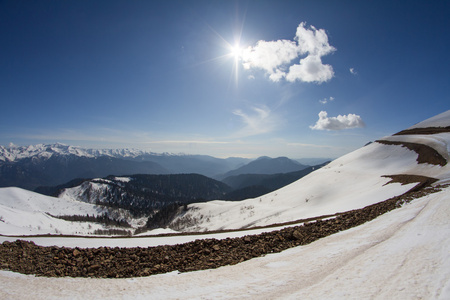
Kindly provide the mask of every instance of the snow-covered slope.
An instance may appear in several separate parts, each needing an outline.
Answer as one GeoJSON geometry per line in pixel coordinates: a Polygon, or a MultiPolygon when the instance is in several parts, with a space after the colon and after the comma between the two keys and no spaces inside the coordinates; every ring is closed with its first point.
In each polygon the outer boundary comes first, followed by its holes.
{"type": "Polygon", "coordinates": [[[450,126],[449,122],[450,116],[450,110],[447,111],[442,113],[425,120],[418,123],[414,125],[407,129],[419,128],[436,127],[446,127],[450,126]]]}
{"type": "Polygon", "coordinates": [[[0,188],[0,234],[9,235],[57,234],[66,234],[71,235],[78,234],[82,235],[94,233],[95,230],[106,228],[102,225],[89,222],[71,222],[56,218],[53,216],[63,216],[84,215],[97,216],[106,213],[110,214],[113,213],[104,207],[73,200],[50,197],[22,189],[13,187],[11,188],[0,188]]]}
{"type": "MultiPolygon", "coordinates": [[[[450,164],[440,165],[425,163],[418,163],[418,153],[398,143],[389,144],[389,142],[405,142],[425,145],[437,151],[446,161],[449,157],[450,141],[450,133],[445,132],[436,134],[418,135],[412,134],[386,137],[381,140],[387,143],[375,142],[337,159],[324,167],[283,188],[258,198],[244,200],[239,202],[214,201],[205,203],[191,204],[188,211],[179,216],[172,222],[171,227],[177,230],[188,231],[197,231],[246,228],[256,226],[260,226],[337,213],[359,208],[382,201],[401,194],[414,187],[416,183],[405,184],[395,183],[387,184],[391,179],[383,176],[404,174],[425,176],[439,179],[441,184],[450,181],[450,164]]],[[[431,127],[441,127],[450,126],[450,110],[442,114],[415,125],[414,129],[424,126],[431,127]]]]}

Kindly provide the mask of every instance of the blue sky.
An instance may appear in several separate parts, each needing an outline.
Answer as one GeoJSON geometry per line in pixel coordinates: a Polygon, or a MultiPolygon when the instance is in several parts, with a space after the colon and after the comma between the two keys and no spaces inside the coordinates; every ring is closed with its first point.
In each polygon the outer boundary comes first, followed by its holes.
{"type": "Polygon", "coordinates": [[[396,132],[449,109],[450,1],[95,1],[44,1],[0,1],[0,99],[1,103],[0,144],[6,146],[11,142],[18,145],[58,142],[92,148],[138,148],[152,151],[210,155],[218,157],[287,156],[291,158],[318,157],[338,157],[376,139],[396,132]]]}

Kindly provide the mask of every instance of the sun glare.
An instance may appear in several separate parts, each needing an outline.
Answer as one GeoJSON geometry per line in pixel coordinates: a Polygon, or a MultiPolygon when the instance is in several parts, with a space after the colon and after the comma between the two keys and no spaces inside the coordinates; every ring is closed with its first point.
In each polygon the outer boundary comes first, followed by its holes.
{"type": "Polygon", "coordinates": [[[235,60],[239,60],[242,54],[242,48],[238,45],[240,44],[235,44],[237,45],[232,46],[230,50],[230,54],[235,60]]]}

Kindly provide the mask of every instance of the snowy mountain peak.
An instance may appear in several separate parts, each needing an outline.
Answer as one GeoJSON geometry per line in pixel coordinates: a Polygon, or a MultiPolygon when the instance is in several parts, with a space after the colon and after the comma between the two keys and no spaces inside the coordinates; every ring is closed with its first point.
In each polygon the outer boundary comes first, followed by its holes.
{"type": "Polygon", "coordinates": [[[58,143],[52,144],[41,144],[25,146],[18,146],[10,143],[8,147],[0,146],[0,161],[15,161],[26,158],[34,157],[45,158],[49,158],[55,154],[62,155],[74,155],[80,157],[89,157],[89,158],[102,156],[119,157],[135,157],[147,154],[152,154],[151,152],[135,149],[90,149],[58,143]]]}

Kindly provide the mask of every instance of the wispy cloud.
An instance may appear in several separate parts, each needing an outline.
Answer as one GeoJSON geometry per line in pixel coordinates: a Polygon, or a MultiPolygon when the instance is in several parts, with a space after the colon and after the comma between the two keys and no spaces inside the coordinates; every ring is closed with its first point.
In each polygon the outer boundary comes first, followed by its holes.
{"type": "Polygon", "coordinates": [[[362,119],[359,115],[353,114],[343,115],[345,116],[339,115],[336,117],[328,117],[327,111],[321,111],[319,114],[319,119],[314,126],[310,126],[311,129],[316,130],[338,130],[354,128],[358,128],[365,127],[365,125],[362,119]]]}
{"type": "Polygon", "coordinates": [[[236,134],[241,137],[257,135],[271,132],[275,130],[279,125],[279,121],[278,117],[274,115],[270,109],[266,106],[259,107],[252,107],[250,114],[239,109],[233,111],[233,114],[240,117],[242,122],[244,123],[244,127],[236,134]]]}
{"type": "Polygon", "coordinates": [[[328,97],[330,98],[325,98],[318,101],[322,104],[327,104],[329,102],[334,101],[334,97],[328,97]]]}
{"type": "Polygon", "coordinates": [[[149,144],[181,144],[179,145],[188,144],[228,144],[231,142],[224,141],[204,140],[159,140],[157,141],[149,141],[144,143],[149,144]]]}
{"type": "Polygon", "coordinates": [[[358,74],[356,70],[354,68],[350,68],[349,70],[351,74],[356,75],[358,74]]]}
{"type": "Polygon", "coordinates": [[[306,144],[308,143],[287,143],[288,146],[303,147],[320,148],[333,148],[332,146],[326,145],[306,144]]]}
{"type": "Polygon", "coordinates": [[[258,68],[264,70],[272,81],[277,82],[283,79],[292,82],[297,81],[321,83],[328,81],[335,75],[332,66],[322,63],[322,57],[337,50],[329,44],[326,32],[322,29],[317,29],[313,26],[306,27],[306,23],[302,22],[298,26],[294,40],[260,41],[253,47],[249,47],[243,51],[242,56],[243,65],[245,69],[258,68]],[[307,55],[300,60],[298,64],[292,64],[292,61],[302,55],[307,55]]]}

